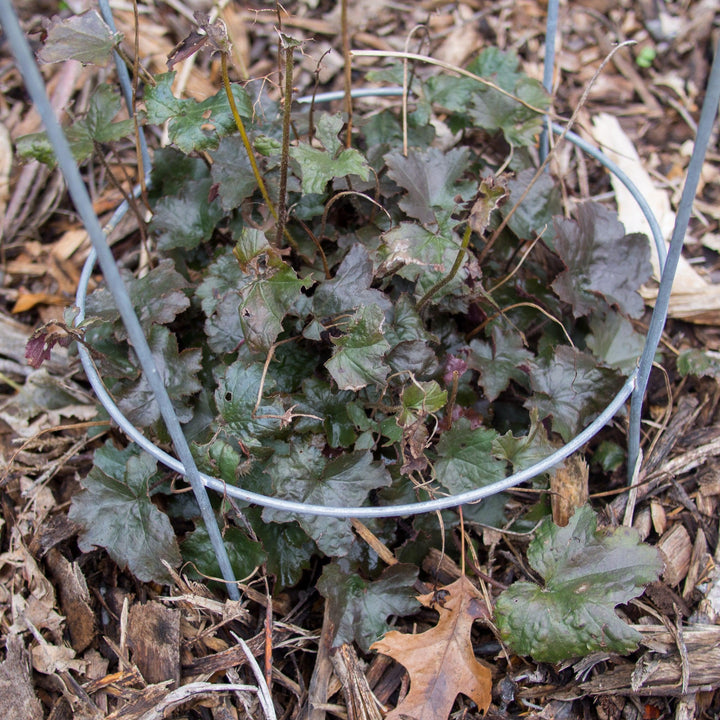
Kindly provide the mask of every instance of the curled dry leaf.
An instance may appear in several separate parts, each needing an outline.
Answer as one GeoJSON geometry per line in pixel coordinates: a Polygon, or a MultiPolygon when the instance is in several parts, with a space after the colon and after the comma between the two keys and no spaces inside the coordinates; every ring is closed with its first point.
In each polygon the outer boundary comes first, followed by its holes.
{"type": "Polygon", "coordinates": [[[449,716],[457,695],[461,693],[472,699],[484,713],[490,705],[492,685],[490,669],[475,658],[471,641],[471,631],[474,620],[487,616],[484,600],[479,592],[464,575],[452,584],[417,599],[425,606],[437,610],[440,617],[436,626],[418,635],[412,635],[391,631],[370,647],[391,657],[405,666],[410,676],[410,691],[395,709],[386,716],[386,720],[400,720],[406,718],[417,720],[442,720],[449,716]]]}

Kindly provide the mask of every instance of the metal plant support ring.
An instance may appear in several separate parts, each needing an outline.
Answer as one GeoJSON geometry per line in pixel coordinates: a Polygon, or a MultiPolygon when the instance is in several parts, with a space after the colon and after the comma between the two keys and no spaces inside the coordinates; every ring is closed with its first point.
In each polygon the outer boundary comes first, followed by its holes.
{"type": "MultiPolygon", "coordinates": [[[[635,389],[638,372],[637,368],[601,414],[572,440],[541,461],[522,471],[513,474],[502,480],[474,490],[429,500],[390,506],[347,506],[331,507],[290,501],[256,493],[232,486],[217,478],[201,473],[200,478],[207,488],[242,501],[290,513],[318,516],[368,518],[391,517],[414,515],[450,508],[469,503],[476,502],[514,487],[547,471],[575,452],[599,432],[620,410],[635,389]]],[[[80,344],[79,354],[87,376],[99,400],[123,432],[140,447],[170,469],[184,475],[186,470],[180,461],[157,446],[140,432],[125,416],[108,393],[86,348],[80,344]]],[[[631,181],[611,160],[573,133],[567,133],[565,138],[594,157],[623,182],[636,200],[648,221],[662,264],[665,257],[665,246],[657,220],[648,204],[631,181]]],[[[76,325],[84,320],[87,288],[96,260],[94,250],[86,260],[81,276],[76,299],[79,310],[76,325]]],[[[352,95],[365,97],[375,95],[391,96],[402,93],[402,88],[386,88],[379,91],[363,89],[354,91],[352,95]]],[[[124,202],[115,213],[108,226],[112,229],[127,211],[127,206],[124,202]]],[[[315,100],[331,101],[342,97],[344,93],[326,93],[315,100]]],[[[564,128],[552,123],[552,131],[560,135],[564,128]]],[[[300,98],[300,102],[308,102],[311,98],[300,98]]]]}

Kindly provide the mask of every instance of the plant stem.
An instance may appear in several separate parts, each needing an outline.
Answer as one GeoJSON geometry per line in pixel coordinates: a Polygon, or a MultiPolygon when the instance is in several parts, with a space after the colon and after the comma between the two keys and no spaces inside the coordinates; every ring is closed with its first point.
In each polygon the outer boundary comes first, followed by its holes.
{"type": "Polygon", "coordinates": [[[350,40],[347,11],[348,0],[341,0],[341,26],[344,68],[345,111],[347,115],[346,126],[346,148],[351,148],[352,144],[352,135],[353,119],[352,112],[353,108],[351,91],[352,87],[350,40]]]}
{"type": "MultiPolygon", "coordinates": [[[[225,92],[237,127],[248,156],[254,176],[264,200],[271,214],[276,221],[279,221],[279,215],[270,197],[257,164],[252,146],[237,108],[230,84],[227,65],[227,53],[222,52],[221,55],[221,70],[225,92]]],[[[283,226],[283,234],[289,243],[293,248],[297,249],[297,245],[285,226],[283,226]]]]}
{"type": "Polygon", "coordinates": [[[256,182],[272,216],[277,220],[278,216],[277,211],[268,193],[263,179],[261,175],[255,158],[253,149],[246,131],[241,117],[238,111],[232,91],[228,74],[227,59],[227,53],[221,53],[221,69],[224,87],[233,116],[244,146],[246,150],[256,182]]]}
{"type": "Polygon", "coordinates": [[[289,141],[291,121],[291,112],[293,81],[293,49],[292,45],[283,46],[285,79],[282,136],[282,145],[280,169],[280,177],[278,197],[276,244],[280,246],[285,227],[287,211],[286,204],[287,181],[289,157],[289,141]]]}
{"type": "Polygon", "coordinates": [[[455,276],[459,270],[462,263],[463,257],[467,249],[472,231],[469,223],[466,227],[462,242],[454,263],[448,275],[443,278],[431,287],[422,298],[416,308],[419,313],[433,296],[450,282],[455,276]]]}

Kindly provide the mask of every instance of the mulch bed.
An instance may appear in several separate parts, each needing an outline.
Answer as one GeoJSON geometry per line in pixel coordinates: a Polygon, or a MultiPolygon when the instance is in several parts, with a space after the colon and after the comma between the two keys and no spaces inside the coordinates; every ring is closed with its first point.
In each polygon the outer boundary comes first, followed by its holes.
{"type": "MultiPolygon", "coordinates": [[[[360,659],[350,646],[334,653],[327,648],[322,599],[312,586],[317,571],[298,586],[271,599],[262,576],[243,586],[240,603],[178,575],[172,588],[139,583],[100,551],[80,555],[66,510],[101,438],[122,436],[96,418],[96,404],[74,354],[59,348],[41,370],[31,370],[24,358],[25,343],[37,325],[63,321],[90,246],[56,172],[34,163],[20,165],[13,157],[13,140],[41,128],[5,42],[0,47],[0,206],[4,219],[0,263],[0,594],[0,715],[5,718],[212,718],[263,717],[257,694],[231,689],[241,683],[256,685],[247,655],[235,638],[243,637],[262,665],[268,643],[272,648],[271,688],[279,718],[380,718],[366,691],[389,709],[409,687],[404,668],[379,653],[360,659]]],[[[591,501],[608,525],[630,523],[667,558],[663,577],[623,611],[644,637],[639,651],[628,658],[598,653],[567,667],[539,665],[506,655],[487,627],[477,627],[475,655],[494,665],[492,717],[573,718],[714,718],[720,713],[720,582],[717,515],[720,481],[716,460],[720,452],[719,384],[715,378],[680,378],[672,358],[682,348],[720,349],[718,309],[689,298],[693,313],[677,313],[666,329],[663,368],[654,373],[648,395],[644,441],[645,460],[636,494],[626,492],[624,470],[610,476],[594,470],[590,476],[591,501]]],[[[636,40],[638,44],[617,54],[594,85],[578,118],[578,133],[590,136],[595,115],[606,112],[618,118],[656,184],[678,201],[717,34],[717,2],[587,1],[562,5],[554,109],[568,118],[601,61],[617,41],[636,40]],[[649,69],[634,61],[644,51],[656,54],[649,69]]],[[[354,48],[418,51],[460,65],[486,46],[517,51],[528,74],[541,76],[546,4],[532,0],[393,3],[349,2],[348,19],[354,48]]],[[[340,4],[323,1],[287,3],[283,12],[231,2],[221,11],[234,44],[235,65],[276,93],[277,26],[305,43],[294,84],[299,94],[312,91],[317,76],[322,89],[343,89],[340,4]]],[[[720,154],[710,148],[688,237],[688,256],[707,283],[716,278],[720,245],[720,154]]],[[[140,54],[152,72],[163,72],[167,55],[192,27],[181,2],[140,4],[140,54]]],[[[92,161],[83,169],[99,217],[106,219],[138,175],[133,146],[119,144],[102,162],[92,161]]],[[[43,67],[48,91],[59,114],[81,114],[92,89],[114,71],[68,62],[43,67]]],[[[556,158],[568,197],[612,199],[608,173],[568,146],[556,158]]],[[[486,550],[479,560],[495,578],[510,577],[529,540],[481,530],[486,550]]],[[[203,54],[186,76],[185,93],[202,99],[220,88],[218,62],[203,54]]],[[[30,0],[18,4],[23,25],[37,49],[43,35],[43,20],[56,11],[56,3],[30,0]]],[[[457,579],[461,570],[451,561],[430,556],[423,565],[425,588],[457,579]]],[[[131,252],[138,242],[137,223],[131,213],[113,240],[116,254],[131,252]]],[[[133,16],[125,2],[116,20],[132,52],[133,16]]],[[[352,79],[360,84],[377,58],[357,58],[352,79]]],[[[471,703],[460,696],[453,717],[478,717],[471,703]]],[[[415,617],[418,629],[432,623],[432,613],[415,617]]],[[[75,0],[67,3],[76,12],[88,3],[75,0]]]]}

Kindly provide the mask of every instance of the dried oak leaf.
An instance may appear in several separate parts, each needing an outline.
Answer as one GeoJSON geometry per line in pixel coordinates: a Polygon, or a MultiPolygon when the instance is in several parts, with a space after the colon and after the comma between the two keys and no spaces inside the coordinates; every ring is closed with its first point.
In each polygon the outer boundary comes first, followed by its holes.
{"type": "Polygon", "coordinates": [[[492,682],[490,669],[474,657],[471,640],[471,628],[475,619],[487,616],[484,600],[479,592],[465,576],[433,593],[417,597],[422,604],[438,611],[440,617],[436,626],[418,635],[405,634],[395,631],[388,632],[384,638],[374,643],[371,648],[391,657],[405,666],[410,676],[410,691],[394,710],[384,720],[443,720],[449,716],[457,695],[461,693],[471,698],[482,712],[487,711],[491,701],[492,682]]]}

